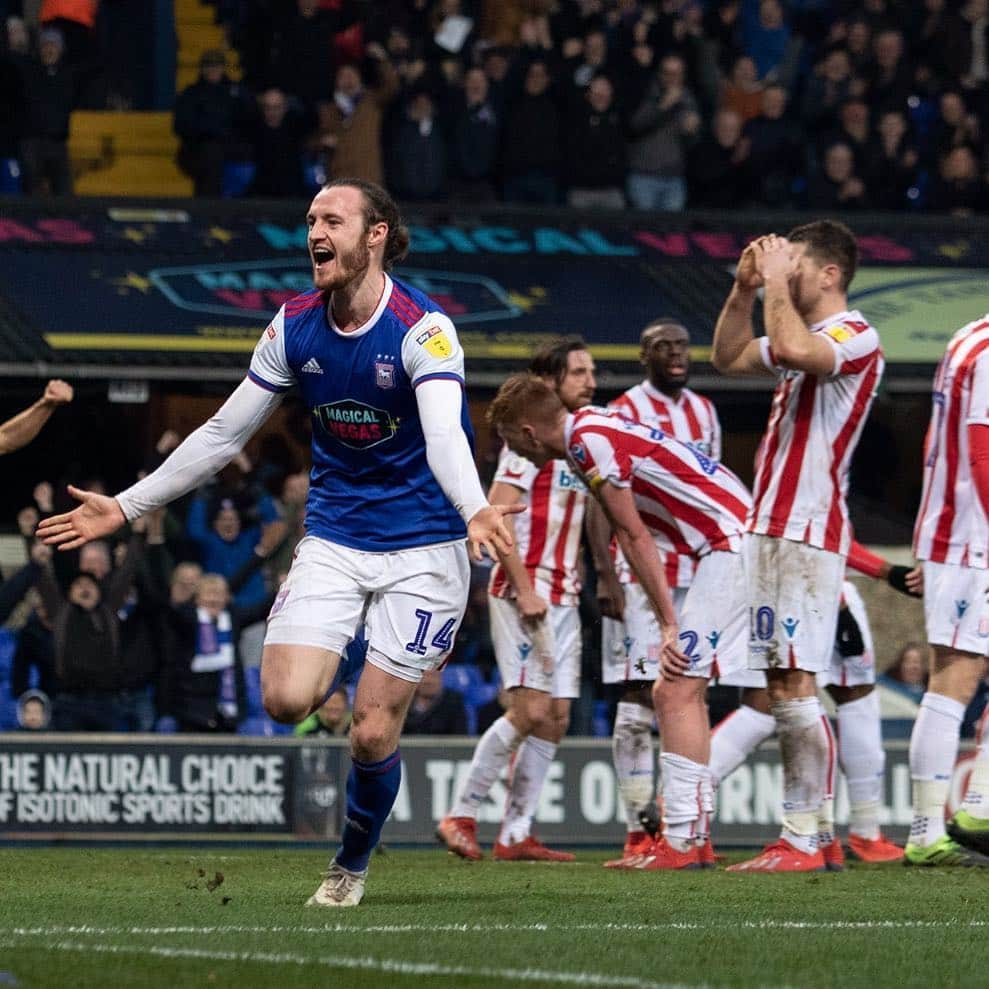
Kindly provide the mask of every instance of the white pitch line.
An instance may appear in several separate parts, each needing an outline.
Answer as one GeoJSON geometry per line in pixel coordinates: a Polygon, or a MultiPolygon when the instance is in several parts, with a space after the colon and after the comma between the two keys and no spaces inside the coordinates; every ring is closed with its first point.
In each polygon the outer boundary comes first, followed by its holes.
{"type": "MultiPolygon", "coordinates": [[[[327,957],[299,955],[284,953],[221,951],[178,947],[125,945],[63,941],[46,944],[44,949],[72,952],[119,955],[152,956],[164,958],[228,961],[300,966],[310,964],[346,970],[378,971],[390,974],[422,976],[501,979],[513,982],[538,982],[606,989],[712,989],[708,983],[690,984],[651,981],[634,976],[620,976],[592,973],[576,973],[528,968],[524,969],[454,966],[435,963],[421,963],[398,959],[364,957],[327,957]]],[[[0,947],[8,949],[24,946],[19,942],[0,942],[0,947]]]]}
{"type": "Polygon", "coordinates": [[[320,935],[333,934],[441,934],[554,932],[657,933],[676,931],[729,930],[920,930],[979,929],[989,927],[989,920],[950,918],[941,920],[803,921],[773,920],[730,922],[599,923],[555,924],[546,923],[404,924],[331,924],[307,926],[299,925],[114,926],[68,925],[0,927],[0,934],[19,936],[46,936],[81,935],[96,936],[119,935],[153,936],[170,935],[277,934],[287,933],[320,935]]]}

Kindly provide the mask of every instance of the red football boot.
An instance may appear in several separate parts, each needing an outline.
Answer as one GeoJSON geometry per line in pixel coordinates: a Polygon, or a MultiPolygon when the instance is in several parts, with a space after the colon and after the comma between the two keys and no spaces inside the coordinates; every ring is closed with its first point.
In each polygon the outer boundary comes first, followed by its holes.
{"type": "Polygon", "coordinates": [[[827,868],[821,851],[808,854],[796,848],[781,837],[777,842],[770,844],[756,858],[728,867],[725,871],[770,873],[775,872],[800,872],[823,871],[827,868]]]}
{"type": "Polygon", "coordinates": [[[823,858],[827,871],[839,872],[844,870],[845,858],[843,849],[839,838],[835,838],[828,844],[820,847],[820,851],[823,858]]]}
{"type": "Polygon", "coordinates": [[[887,840],[881,833],[877,839],[871,840],[853,834],[849,835],[848,843],[851,853],[858,859],[864,862],[881,863],[901,861],[904,856],[904,849],[887,840]]]}
{"type": "Polygon", "coordinates": [[[687,852],[680,852],[674,849],[662,836],[655,840],[652,850],[633,868],[644,871],[667,870],[696,869],[700,868],[697,846],[692,846],[687,852]]]}
{"type": "Polygon", "coordinates": [[[706,869],[716,869],[719,856],[716,855],[710,836],[708,836],[703,844],[698,847],[698,860],[701,868],[706,869]]]}
{"type": "Polygon", "coordinates": [[[634,868],[641,858],[651,852],[655,841],[644,831],[629,832],[623,849],[621,858],[613,859],[604,863],[604,868],[621,869],[634,868]]]}
{"type": "Polygon", "coordinates": [[[557,862],[573,862],[576,856],[571,853],[552,850],[530,835],[520,842],[510,845],[506,845],[496,842],[493,848],[493,858],[498,861],[534,861],[557,862]]]}
{"type": "Polygon", "coordinates": [[[477,823],[475,818],[446,816],[440,821],[436,831],[436,835],[439,841],[446,846],[449,851],[468,860],[477,861],[483,859],[483,854],[477,841],[477,823]]]}

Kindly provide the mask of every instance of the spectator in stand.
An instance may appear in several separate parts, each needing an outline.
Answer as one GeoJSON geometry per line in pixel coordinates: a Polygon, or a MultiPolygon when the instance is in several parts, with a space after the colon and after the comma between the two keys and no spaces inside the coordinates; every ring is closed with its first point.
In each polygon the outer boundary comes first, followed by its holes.
{"type": "Polygon", "coordinates": [[[73,387],[59,379],[52,379],[47,383],[43,395],[29,407],[8,420],[0,424],[0,455],[14,452],[33,440],[57,408],[72,401],[74,396],[73,387]]]}
{"type": "Polygon", "coordinates": [[[862,78],[872,57],[871,47],[872,37],[872,29],[868,21],[860,17],[855,17],[844,23],[839,23],[839,31],[844,31],[843,44],[849,56],[852,68],[852,73],[858,78],[862,78]]]}
{"type": "Polygon", "coordinates": [[[958,10],[948,15],[945,25],[942,44],[950,79],[978,104],[980,110],[984,112],[986,95],[986,86],[989,81],[989,63],[986,58],[989,45],[989,3],[985,0],[965,0],[958,10]]]}
{"type": "Polygon", "coordinates": [[[727,209],[744,207],[751,199],[752,181],[748,160],[750,144],[747,138],[742,135],[742,117],[734,110],[723,108],[715,114],[710,130],[691,150],[689,157],[690,206],[698,208],[727,209]]]}
{"type": "Polygon", "coordinates": [[[263,620],[273,600],[273,594],[248,610],[231,604],[227,580],[222,575],[206,573],[200,577],[191,595],[187,586],[172,581],[169,606],[166,612],[166,648],[157,730],[164,732],[234,732],[244,710],[245,684],[237,644],[241,626],[263,620]]]}
{"type": "Polygon", "coordinates": [[[508,92],[508,82],[512,64],[510,51],[499,47],[493,47],[485,50],[482,59],[482,67],[488,83],[488,97],[497,114],[500,121],[504,119],[504,112],[507,104],[508,92]]]}
{"type": "Polygon", "coordinates": [[[757,72],[755,61],[748,54],[737,57],[732,66],[730,76],[723,86],[720,107],[734,111],[741,117],[743,124],[758,115],[761,108],[763,88],[757,72]]]}
{"type": "Polygon", "coordinates": [[[462,696],[458,692],[444,688],[441,670],[426,670],[412,698],[403,729],[403,735],[465,735],[467,730],[467,716],[462,696]]]}
{"type": "Polygon", "coordinates": [[[704,34],[716,51],[716,61],[722,72],[727,75],[742,50],[741,0],[714,0],[705,6],[703,18],[704,34]]]}
{"type": "MultiPolygon", "coordinates": [[[[191,504],[187,521],[188,534],[198,544],[203,565],[208,572],[219,574],[230,580],[248,562],[253,560],[263,539],[279,542],[285,529],[279,521],[276,507],[268,495],[262,495],[256,504],[243,502],[230,496],[232,492],[221,490],[210,498],[202,494],[198,495],[191,504]]],[[[236,593],[235,604],[244,608],[252,606],[267,598],[268,593],[261,571],[256,568],[236,593]]]]}
{"type": "Polygon", "coordinates": [[[984,145],[979,118],[976,114],[969,111],[963,96],[958,90],[948,90],[941,94],[938,101],[938,115],[932,126],[927,139],[927,153],[925,157],[925,165],[930,169],[937,169],[940,162],[953,148],[965,146],[972,148],[978,156],[982,156],[984,145]]]}
{"type": "Polygon", "coordinates": [[[71,580],[66,594],[61,590],[50,564],[41,569],[36,586],[53,630],[56,691],[53,702],[53,728],[60,731],[116,731],[118,727],[118,700],[123,678],[120,611],[124,606],[144,550],[144,525],[138,521],[133,524],[124,562],[112,575],[105,587],[92,573],[80,570],[71,580]]]}
{"type": "Polygon", "coordinates": [[[222,194],[224,167],[227,160],[245,157],[247,151],[246,136],[253,109],[246,90],[226,76],[226,54],[219,50],[208,50],[200,57],[200,79],[182,91],[176,99],[173,128],[181,143],[177,158],[178,166],[193,180],[195,197],[218,197],[222,194]]]}
{"type": "Polygon", "coordinates": [[[0,623],[5,622],[23,601],[31,607],[17,635],[17,641],[10,672],[11,695],[18,696],[34,684],[51,697],[55,692],[55,672],[51,625],[39,596],[34,586],[40,578],[42,569],[51,564],[51,549],[38,541],[31,541],[28,562],[0,585],[0,623]]]}
{"type": "Polygon", "coordinates": [[[900,30],[889,28],[877,32],[873,41],[873,58],[866,66],[863,74],[866,86],[865,97],[875,117],[889,109],[906,112],[908,98],[914,93],[914,71],[906,56],[903,35],[900,30]]]}
{"type": "Polygon", "coordinates": [[[281,544],[271,557],[271,570],[276,575],[289,572],[296,545],[305,535],[304,521],[309,487],[309,474],[305,471],[299,471],[287,476],[283,483],[278,509],[285,528],[285,536],[281,544]]]}
{"type": "Polygon", "coordinates": [[[979,160],[971,148],[966,145],[961,145],[950,150],[940,162],[937,176],[932,183],[927,201],[928,211],[949,213],[955,216],[967,216],[986,210],[989,205],[986,182],[981,172],[979,160]]]}
{"type": "Polygon", "coordinates": [[[908,192],[917,185],[919,155],[910,134],[906,114],[900,110],[887,110],[879,116],[876,133],[870,144],[867,159],[866,181],[870,208],[885,210],[904,210],[909,203],[908,192]]]}
{"type": "Polygon", "coordinates": [[[614,88],[609,78],[602,74],[594,77],[589,83],[579,106],[573,110],[566,131],[566,163],[568,182],[567,203],[579,209],[623,209],[625,205],[624,191],[627,168],[627,156],[622,119],[614,102],[614,88]]]}
{"type": "Polygon", "coordinates": [[[495,199],[495,185],[500,136],[500,117],[493,101],[490,97],[488,78],[482,69],[474,66],[465,73],[462,93],[457,96],[452,109],[449,129],[450,199],[455,202],[484,203],[495,199]]]}
{"type": "Polygon", "coordinates": [[[743,3],[743,28],[744,52],[754,59],[759,78],[765,81],[778,81],[790,89],[796,77],[802,45],[799,37],[791,34],[785,19],[783,6],[780,0],[760,0],[754,17],[743,3]]]}
{"type": "Polygon", "coordinates": [[[323,736],[344,737],[349,732],[352,716],[347,691],[343,686],[329,695],[322,705],[305,720],[295,726],[294,732],[295,736],[323,736]]]}
{"type": "Polygon", "coordinates": [[[788,94],[784,87],[772,83],[763,90],[760,114],[745,124],[742,132],[749,143],[748,167],[752,182],[752,195],[755,202],[769,208],[787,208],[794,205],[796,179],[803,175],[803,150],[802,129],[799,122],[786,115],[788,94]]]}
{"type": "Polygon", "coordinates": [[[583,39],[575,38],[568,39],[563,45],[562,96],[565,106],[569,108],[580,103],[593,79],[607,72],[608,62],[608,41],[606,32],[599,28],[593,28],[584,35],[583,39]]]}
{"type": "MultiPolygon", "coordinates": [[[[864,174],[867,163],[869,146],[872,136],[870,125],[870,112],[868,104],[861,98],[853,98],[843,103],[839,111],[839,124],[836,130],[820,135],[819,152],[836,143],[844,143],[852,150],[855,161],[855,169],[860,174],[864,174]]],[[[820,156],[823,162],[823,152],[820,156]]]]}
{"type": "Polygon", "coordinates": [[[32,689],[18,695],[17,710],[17,724],[20,729],[26,731],[44,731],[49,727],[51,719],[51,705],[48,695],[40,689],[32,689]]]}
{"type": "Polygon", "coordinates": [[[311,110],[318,101],[330,98],[334,53],[333,43],[334,35],[348,27],[358,19],[360,5],[350,0],[336,3],[331,11],[316,0],[296,0],[295,7],[284,19],[275,23],[273,32],[268,37],[268,56],[264,76],[267,87],[278,89],[296,98],[303,107],[311,110]]]}
{"type": "Polygon", "coordinates": [[[548,62],[537,57],[525,68],[523,90],[508,106],[502,149],[504,180],[504,198],[507,202],[552,205],[560,200],[559,174],[562,136],[560,114],[550,92],[552,81],[548,62]]]}
{"type": "Polygon", "coordinates": [[[681,211],[686,203],[686,181],[684,175],[688,150],[699,136],[701,121],[695,96],[685,87],[686,67],[683,59],[676,55],[666,55],[661,61],[658,75],[649,86],[642,101],[632,114],[630,121],[629,169],[627,192],[630,203],[636,208],[681,211]]]}
{"type": "Polygon", "coordinates": [[[863,209],[867,206],[865,182],[856,171],[854,154],[848,144],[840,141],[828,146],[824,152],[821,172],[811,178],[808,193],[808,208],[822,212],[863,209]]]}
{"type": "Polygon", "coordinates": [[[353,177],[380,184],[383,180],[382,129],[385,111],[398,93],[398,76],[381,44],[371,43],[366,46],[366,53],[376,66],[376,84],[366,86],[361,70],[356,65],[344,64],[337,69],[332,103],[325,111],[324,145],[333,141],[333,153],[329,163],[327,178],[353,177]]]}
{"type": "Polygon", "coordinates": [[[58,196],[72,195],[73,189],[67,146],[70,118],[77,96],[77,78],[75,70],[64,61],[64,42],[60,31],[49,27],[39,34],[39,57],[19,62],[26,110],[20,153],[23,190],[30,195],[46,193],[58,196]]]}
{"type": "Polygon", "coordinates": [[[916,78],[922,89],[933,92],[949,84],[952,74],[950,66],[951,58],[946,41],[946,35],[953,12],[949,10],[947,0],[925,0],[910,5],[908,26],[905,33],[909,46],[909,57],[916,68],[916,78]]]}
{"type": "Polygon", "coordinates": [[[389,189],[399,199],[414,201],[440,200],[445,192],[447,170],[447,144],[438,122],[437,111],[433,96],[427,88],[418,88],[408,95],[402,113],[393,123],[387,140],[389,189]]]}
{"type": "Polygon", "coordinates": [[[250,190],[252,196],[281,197],[301,196],[304,192],[301,153],[303,120],[301,114],[291,106],[284,93],[275,87],[261,93],[256,100],[260,114],[252,130],[252,157],[255,164],[255,173],[250,190]]]}
{"type": "Polygon", "coordinates": [[[4,112],[0,117],[0,159],[18,159],[20,152],[20,143],[23,136],[26,109],[23,76],[19,66],[30,54],[30,40],[24,21],[15,15],[6,19],[5,34],[0,46],[0,106],[4,107],[4,112]]]}
{"type": "Polygon", "coordinates": [[[851,60],[847,51],[842,48],[831,48],[815,66],[812,74],[805,84],[802,114],[808,133],[825,133],[833,131],[840,126],[840,109],[848,100],[861,96],[864,91],[864,83],[852,74],[851,60]]]}
{"type": "Polygon", "coordinates": [[[42,30],[55,29],[64,40],[66,62],[73,65],[96,62],[97,57],[95,29],[99,0],[41,0],[38,18],[42,30]]]}
{"type": "Polygon", "coordinates": [[[908,642],[901,648],[894,663],[877,678],[876,684],[883,718],[908,717],[914,719],[927,687],[931,650],[926,643],[908,642]]]}

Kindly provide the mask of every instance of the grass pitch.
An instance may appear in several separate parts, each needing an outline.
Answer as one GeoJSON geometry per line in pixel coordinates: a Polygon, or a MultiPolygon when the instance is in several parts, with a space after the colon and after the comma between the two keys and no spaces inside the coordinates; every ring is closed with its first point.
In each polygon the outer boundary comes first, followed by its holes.
{"type": "Polygon", "coordinates": [[[631,987],[637,989],[720,987],[982,987],[989,978],[989,876],[983,872],[852,866],[842,874],[759,876],[713,872],[625,874],[602,869],[603,853],[582,852],[576,865],[465,863],[441,851],[390,850],[374,857],[365,902],[353,910],[304,909],[303,903],[316,886],[327,855],[306,849],[159,849],[21,848],[0,850],[0,987],[229,987],[239,989],[330,986],[351,987],[631,987]]]}

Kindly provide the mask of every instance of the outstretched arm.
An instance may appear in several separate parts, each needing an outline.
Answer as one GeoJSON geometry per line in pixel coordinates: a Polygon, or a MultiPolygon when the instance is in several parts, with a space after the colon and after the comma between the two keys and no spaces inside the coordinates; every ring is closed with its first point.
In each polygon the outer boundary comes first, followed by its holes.
{"type": "Polygon", "coordinates": [[[59,405],[73,401],[73,388],[62,380],[54,379],[48,382],[42,397],[26,409],[0,425],[0,454],[10,453],[24,446],[34,439],[59,405]]]}
{"type": "Polygon", "coordinates": [[[444,493],[468,525],[468,543],[474,560],[480,560],[482,545],[492,557],[512,550],[514,541],[503,519],[504,515],[524,511],[523,505],[489,505],[484,495],[467,438],[460,423],[460,411],[463,400],[462,386],[459,381],[445,378],[436,378],[420,382],[416,387],[416,399],[426,445],[427,460],[433,474],[444,493]]]}
{"type": "Polygon", "coordinates": [[[70,487],[69,492],[82,504],[70,513],[50,517],[39,524],[38,535],[47,543],[64,550],[76,548],[93,539],[108,535],[125,523],[163,506],[198,486],[228,463],[243,447],[280,403],[282,396],[245,379],[213,417],[188,436],[155,471],[114,498],[95,494],[70,487]]]}

